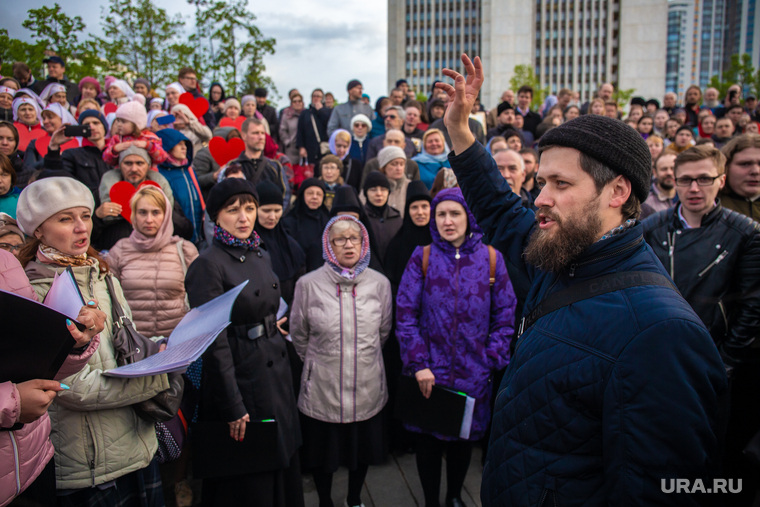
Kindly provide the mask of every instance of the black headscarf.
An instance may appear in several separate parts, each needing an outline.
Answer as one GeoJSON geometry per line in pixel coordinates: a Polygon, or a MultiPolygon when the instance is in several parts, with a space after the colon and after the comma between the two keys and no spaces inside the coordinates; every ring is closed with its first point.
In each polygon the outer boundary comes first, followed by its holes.
{"type": "MultiPolygon", "coordinates": [[[[255,230],[263,242],[264,248],[270,253],[273,270],[281,281],[289,280],[295,277],[306,267],[306,257],[304,251],[295,239],[286,232],[281,221],[272,229],[264,228],[257,219],[255,230]]],[[[262,181],[257,186],[261,206],[272,204],[282,205],[282,191],[278,186],[269,181],[262,181]]]]}
{"type": "MultiPolygon", "coordinates": [[[[225,89],[221,83],[215,81],[210,84],[209,89],[209,95],[208,100],[210,105],[216,105],[219,103],[223,103],[226,99],[225,89]],[[212,89],[215,85],[220,87],[221,91],[221,95],[220,100],[216,101],[212,99],[211,94],[212,89]]],[[[241,113],[242,115],[242,110],[241,113]]]]}
{"type": "Polygon", "coordinates": [[[384,262],[385,273],[391,283],[395,293],[400,282],[404,271],[409,260],[416,247],[431,244],[432,240],[429,225],[418,226],[413,223],[409,211],[410,205],[414,202],[423,200],[431,202],[431,198],[424,183],[418,180],[410,183],[407,188],[404,217],[402,227],[394,237],[389,244],[384,262]]]}
{"type": "Polygon", "coordinates": [[[329,212],[323,202],[321,206],[315,210],[309,209],[304,200],[304,194],[307,189],[313,186],[319,187],[326,193],[324,182],[315,178],[308,178],[300,185],[297,199],[286,216],[282,219],[282,224],[288,234],[292,236],[301,247],[306,257],[306,265],[307,271],[312,271],[320,267],[324,262],[322,256],[322,233],[330,217],[329,212]]]}

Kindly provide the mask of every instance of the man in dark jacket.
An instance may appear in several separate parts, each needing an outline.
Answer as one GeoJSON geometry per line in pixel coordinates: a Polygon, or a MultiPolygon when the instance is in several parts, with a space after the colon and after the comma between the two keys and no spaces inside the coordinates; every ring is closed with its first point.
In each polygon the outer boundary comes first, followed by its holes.
{"type": "Polygon", "coordinates": [[[102,154],[106,146],[105,135],[108,130],[108,124],[104,116],[98,110],[84,110],[79,117],[80,125],[90,125],[91,135],[82,141],[82,147],[69,149],[61,153],[59,146],[69,140],[63,136],[63,125],[54,133],[44,159],[44,168],[50,170],[63,170],[87,186],[93,194],[96,208],[100,207],[100,201],[98,189],[102,176],[113,168],[104,162],[102,154]]]}
{"type": "Polygon", "coordinates": [[[31,89],[39,96],[48,84],[55,83],[63,84],[66,88],[67,101],[71,104],[76,104],[76,99],[80,92],[76,83],[71,82],[65,78],[65,62],[60,56],[49,56],[42,61],[47,65],[48,75],[45,80],[37,80],[31,85],[31,89]]]}
{"type": "Polygon", "coordinates": [[[750,505],[758,488],[756,479],[760,474],[760,468],[742,454],[748,442],[760,428],[760,397],[757,387],[760,383],[760,373],[757,366],[760,361],[760,344],[756,338],[760,335],[760,224],[739,213],[722,207],[716,196],[725,184],[725,156],[713,146],[701,145],[682,152],[675,161],[676,187],[680,202],[674,209],[657,213],[644,222],[644,236],[676,284],[679,290],[708,328],[726,363],[733,367],[731,410],[726,445],[724,477],[743,478],[743,491],[729,499],[732,505],[750,505]]]}
{"type": "Polygon", "coordinates": [[[475,140],[467,127],[467,118],[483,82],[483,64],[463,56],[467,78],[447,68],[444,73],[455,80],[455,86],[439,84],[450,96],[450,105],[445,116],[454,149],[449,159],[467,201],[491,245],[503,252],[515,291],[522,291],[525,302],[521,336],[496,398],[490,442],[481,491],[483,505],[552,505],[575,506],[637,505],[696,505],[699,496],[666,492],[671,478],[709,482],[718,472],[726,410],[727,379],[721,359],[706,328],[684,299],[673,289],[660,262],[643,240],[641,224],[637,220],[639,205],[647,196],[651,174],[651,159],[646,145],[636,132],[620,121],[593,115],[582,116],[547,132],[540,143],[542,154],[537,178],[542,190],[536,200],[537,213],[525,208],[499,173],[493,159],[475,140]]]}
{"type": "Polygon", "coordinates": [[[256,88],[254,92],[257,110],[262,114],[269,124],[270,135],[276,143],[280,143],[278,135],[279,131],[279,122],[276,109],[272,106],[267,104],[267,97],[268,93],[266,88],[256,88]]]}
{"type": "MultiPolygon", "coordinates": [[[[237,160],[241,165],[246,179],[256,185],[260,182],[266,180],[271,181],[276,184],[285,192],[286,191],[284,179],[281,166],[276,162],[265,157],[263,153],[266,142],[266,135],[263,122],[256,118],[249,118],[243,123],[241,135],[246,147],[237,160]]],[[[283,207],[287,207],[287,203],[283,203],[283,207]]]]}

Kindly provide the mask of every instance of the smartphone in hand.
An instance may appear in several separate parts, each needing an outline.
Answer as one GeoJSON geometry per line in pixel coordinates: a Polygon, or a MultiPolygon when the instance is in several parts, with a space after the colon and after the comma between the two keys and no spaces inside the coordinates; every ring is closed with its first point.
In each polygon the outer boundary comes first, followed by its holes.
{"type": "Polygon", "coordinates": [[[91,133],[91,129],[90,125],[66,125],[63,132],[66,137],[82,137],[86,138],[90,137],[91,133]]]}

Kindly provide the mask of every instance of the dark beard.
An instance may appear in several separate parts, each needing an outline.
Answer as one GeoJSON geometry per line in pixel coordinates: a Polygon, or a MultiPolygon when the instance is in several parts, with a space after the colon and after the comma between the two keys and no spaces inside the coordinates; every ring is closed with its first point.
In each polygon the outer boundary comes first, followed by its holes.
{"type": "Polygon", "coordinates": [[[661,182],[658,182],[660,187],[664,190],[670,191],[671,190],[674,188],[674,184],[671,182],[659,181],[661,182]]]}
{"type": "Polygon", "coordinates": [[[552,238],[547,230],[536,229],[524,251],[524,255],[527,262],[542,270],[554,272],[560,272],[569,266],[583,251],[596,242],[602,227],[602,223],[595,205],[598,198],[588,203],[580,214],[567,217],[561,221],[548,208],[540,208],[535,214],[542,213],[548,217],[557,221],[557,230],[552,238]]]}

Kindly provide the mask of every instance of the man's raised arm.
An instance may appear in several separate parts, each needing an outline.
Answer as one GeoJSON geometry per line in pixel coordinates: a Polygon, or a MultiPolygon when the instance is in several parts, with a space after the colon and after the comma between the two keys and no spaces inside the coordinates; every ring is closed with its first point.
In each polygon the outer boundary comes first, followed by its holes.
{"type": "Polygon", "coordinates": [[[461,58],[466,74],[466,78],[454,70],[444,69],[443,74],[455,80],[453,85],[440,82],[435,85],[449,95],[449,104],[444,117],[444,121],[452,143],[452,148],[455,154],[459,155],[474,143],[475,139],[469,128],[468,121],[470,113],[484,81],[482,61],[476,56],[473,62],[467,55],[463,54],[461,58]]]}

